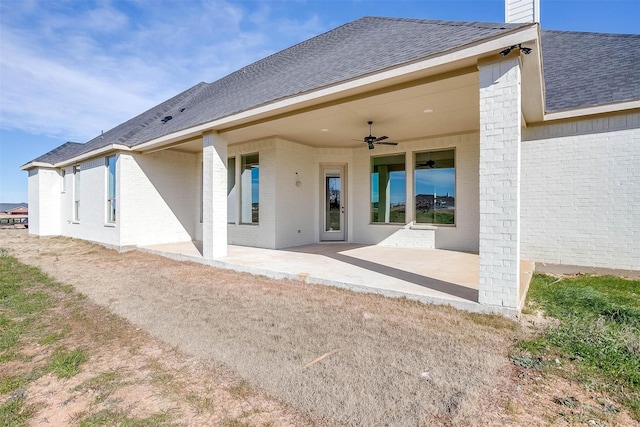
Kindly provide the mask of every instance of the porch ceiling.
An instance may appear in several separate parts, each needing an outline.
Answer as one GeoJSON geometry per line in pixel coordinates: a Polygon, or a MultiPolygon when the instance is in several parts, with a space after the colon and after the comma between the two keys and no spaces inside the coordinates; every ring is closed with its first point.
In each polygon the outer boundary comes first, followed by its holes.
{"type": "MultiPolygon", "coordinates": [[[[217,131],[231,144],[275,136],[314,147],[341,148],[358,147],[368,131],[367,120],[373,120],[373,136],[388,135],[391,141],[401,142],[426,136],[478,130],[479,126],[479,92],[478,73],[471,68],[455,74],[420,80],[324,104],[303,110],[217,131]]],[[[201,140],[195,140],[172,148],[181,151],[197,152],[202,149],[201,140]]]]}

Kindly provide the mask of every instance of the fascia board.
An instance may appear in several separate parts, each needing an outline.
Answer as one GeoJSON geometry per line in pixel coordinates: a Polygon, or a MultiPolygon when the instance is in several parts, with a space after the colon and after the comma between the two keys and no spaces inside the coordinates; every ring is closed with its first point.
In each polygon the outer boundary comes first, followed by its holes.
{"type": "Polygon", "coordinates": [[[30,162],[25,164],[20,167],[21,170],[27,171],[34,168],[55,168],[54,164],[42,162],[30,162]]]}
{"type": "Polygon", "coordinates": [[[54,164],[41,162],[31,162],[21,166],[21,170],[27,170],[35,168],[58,168],[74,164],[87,159],[115,151],[134,151],[130,148],[120,144],[111,144],[74,157],[54,164]]]}
{"type": "Polygon", "coordinates": [[[640,109],[640,100],[634,100],[625,102],[607,104],[575,109],[546,113],[544,117],[544,121],[549,121],[567,119],[602,114],[611,113],[635,109],[640,109]]]}
{"type": "Polygon", "coordinates": [[[88,152],[77,156],[70,159],[59,162],[54,165],[56,167],[62,167],[77,163],[84,160],[101,155],[114,151],[132,151],[130,147],[119,144],[111,144],[88,152]]]}

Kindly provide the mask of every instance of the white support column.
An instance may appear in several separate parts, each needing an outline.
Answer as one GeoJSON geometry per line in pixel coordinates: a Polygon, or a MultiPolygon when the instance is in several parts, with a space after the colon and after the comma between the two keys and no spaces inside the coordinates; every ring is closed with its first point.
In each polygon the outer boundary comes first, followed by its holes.
{"type": "Polygon", "coordinates": [[[203,138],[203,255],[205,259],[213,259],[227,256],[227,142],[216,133],[204,133],[203,138]]]}
{"type": "Polygon", "coordinates": [[[521,80],[520,61],[518,55],[505,59],[499,59],[494,62],[483,62],[479,64],[480,84],[480,157],[479,174],[480,224],[479,247],[480,261],[479,300],[481,304],[497,305],[517,310],[519,301],[520,257],[520,172],[521,150],[521,80]]]}

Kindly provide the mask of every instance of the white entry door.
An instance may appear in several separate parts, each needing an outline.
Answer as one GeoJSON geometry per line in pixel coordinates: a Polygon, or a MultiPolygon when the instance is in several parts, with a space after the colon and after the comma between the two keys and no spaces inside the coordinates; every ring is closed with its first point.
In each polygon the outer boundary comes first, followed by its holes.
{"type": "Polygon", "coordinates": [[[345,166],[327,166],[322,168],[321,175],[322,189],[321,193],[322,197],[321,208],[322,208],[321,217],[321,229],[320,237],[322,241],[345,241],[345,224],[345,214],[346,188],[344,176],[345,166]]]}

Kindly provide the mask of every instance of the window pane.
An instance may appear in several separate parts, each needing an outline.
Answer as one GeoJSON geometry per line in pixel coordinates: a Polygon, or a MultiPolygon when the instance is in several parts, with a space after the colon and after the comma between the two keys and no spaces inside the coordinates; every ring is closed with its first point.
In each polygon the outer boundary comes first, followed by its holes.
{"type": "Polygon", "coordinates": [[[371,189],[371,223],[405,223],[406,201],[406,187],[405,154],[398,155],[372,158],[371,189]]]}
{"type": "Polygon", "coordinates": [[[325,223],[325,231],[341,231],[341,177],[339,176],[325,176],[325,193],[327,199],[325,203],[326,214],[325,223]]]}
{"type": "Polygon", "coordinates": [[[242,223],[258,224],[259,220],[259,155],[256,153],[254,154],[242,156],[241,185],[241,219],[242,223]]]}
{"type": "Polygon", "coordinates": [[[79,222],[80,217],[79,212],[80,214],[80,170],[81,172],[80,166],[73,166],[74,178],[74,189],[73,187],[74,195],[74,220],[79,222]]]}
{"type": "Polygon", "coordinates": [[[415,221],[419,223],[446,224],[455,224],[455,167],[454,150],[419,153],[415,154],[415,221]]]}
{"type": "Polygon", "coordinates": [[[108,181],[107,200],[107,222],[116,222],[116,157],[111,155],[111,157],[107,157],[106,161],[108,181]]]}
{"type": "Polygon", "coordinates": [[[233,157],[228,158],[228,162],[227,173],[228,171],[227,180],[228,187],[227,190],[227,219],[228,223],[236,223],[237,219],[237,198],[236,175],[236,159],[237,158],[233,157]]]}

